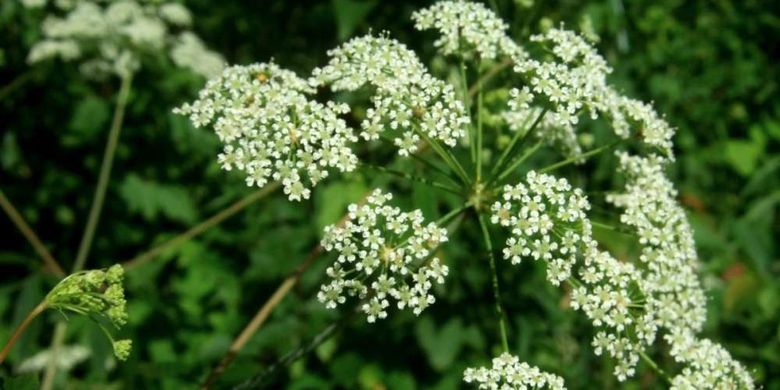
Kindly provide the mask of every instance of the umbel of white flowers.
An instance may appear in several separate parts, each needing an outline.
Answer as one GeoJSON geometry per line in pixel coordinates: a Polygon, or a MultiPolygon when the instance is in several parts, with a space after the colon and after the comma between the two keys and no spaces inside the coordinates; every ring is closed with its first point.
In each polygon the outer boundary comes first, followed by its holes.
{"type": "Polygon", "coordinates": [[[447,241],[447,231],[433,223],[425,224],[421,210],[404,212],[387,204],[393,197],[377,189],[368,197],[365,205],[353,204],[349,206],[348,218],[342,227],[333,225],[326,227],[322,245],[325,250],[338,252],[337,262],[326,270],[332,282],[322,285],[317,298],[329,308],[345,303],[347,295],[368,301],[360,307],[370,323],[386,317],[390,300],[394,300],[398,309],[408,308],[418,315],[436,300],[430,292],[433,283],[443,284],[449,268],[432,255],[438,246],[447,241]]]}
{"type": "Polygon", "coordinates": [[[198,36],[186,29],[191,25],[192,17],[188,9],[179,3],[147,0],[123,0],[106,2],[95,0],[57,0],[50,4],[45,0],[23,0],[24,5],[32,8],[49,7],[51,12],[41,24],[43,38],[31,48],[28,58],[30,64],[58,57],[65,61],[79,61],[83,74],[92,77],[101,77],[111,73],[125,78],[135,72],[146,58],[168,54],[177,66],[187,68],[207,78],[217,75],[224,67],[224,61],[220,55],[207,49],[198,36]]]}
{"type": "MultiPolygon", "coordinates": [[[[532,37],[526,49],[507,36],[507,25],[481,3],[443,1],[413,14],[416,28],[440,32],[435,44],[443,55],[474,62],[511,61],[519,85],[512,90],[503,118],[511,131],[525,131],[534,120],[540,123],[532,135],[571,158],[581,153],[577,130],[582,114],[609,122],[617,138],[640,140],[644,156],[619,152],[619,173],[626,177],[622,191],[610,194],[606,201],[623,210],[620,222],[636,232],[642,255],[637,262],[620,261],[601,249],[592,236],[588,197],[564,179],[530,171],[520,183],[505,186],[490,211],[492,221],[510,231],[503,254],[515,266],[527,259],[546,263],[548,280],[556,286],[566,281],[571,287],[571,307],[584,313],[596,329],[592,344],[595,355],[605,354],[616,360],[614,375],[621,381],[634,375],[640,357],[656,340],[659,333],[672,346],[671,355],[685,368],[672,380],[673,388],[755,388],[748,372],[719,345],[695,338],[705,319],[705,295],[697,275],[699,264],[690,227],[672,184],[664,175],[664,168],[672,159],[673,128],[647,104],[624,96],[606,83],[611,68],[592,46],[578,34],[558,27],[532,37]]],[[[189,116],[196,126],[212,126],[225,146],[218,158],[223,168],[245,170],[248,185],[264,186],[270,179],[279,180],[290,200],[308,199],[312,188],[332,171],[349,172],[359,163],[350,147],[360,138],[366,141],[389,139],[403,157],[416,152],[419,142],[455,147],[464,137],[470,121],[467,108],[456,96],[452,86],[430,75],[416,55],[402,44],[383,35],[358,37],[329,52],[330,61],[305,80],[271,63],[228,68],[201,91],[199,99],[175,111],[189,116]],[[328,87],[333,91],[368,91],[372,104],[355,134],[340,117],[351,110],[345,104],[314,102],[315,88],[328,87]]],[[[338,254],[336,262],[326,270],[330,280],[321,287],[318,297],[329,309],[345,303],[349,297],[358,298],[369,322],[386,317],[391,303],[418,314],[435,300],[430,292],[433,283],[442,283],[449,270],[432,252],[447,239],[446,232],[434,224],[425,224],[420,211],[404,212],[387,204],[391,196],[377,189],[364,205],[351,205],[344,225],[326,227],[322,247],[338,254]]],[[[562,380],[505,354],[493,360],[493,368],[467,369],[463,379],[484,389],[563,388],[562,380]]]]}

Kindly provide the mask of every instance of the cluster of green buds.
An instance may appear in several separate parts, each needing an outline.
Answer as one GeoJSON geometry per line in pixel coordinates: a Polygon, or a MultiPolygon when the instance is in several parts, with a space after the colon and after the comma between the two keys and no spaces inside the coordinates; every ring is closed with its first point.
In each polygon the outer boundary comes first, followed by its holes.
{"type": "Polygon", "coordinates": [[[130,353],[132,342],[128,339],[115,341],[111,333],[104,324],[109,321],[117,329],[126,324],[128,318],[122,282],[124,270],[120,265],[115,265],[105,270],[90,270],[77,272],[66,277],[53,288],[45,298],[46,307],[58,310],[64,314],[68,311],[87,316],[97,323],[112,343],[115,356],[120,360],[126,360],[130,353]]]}

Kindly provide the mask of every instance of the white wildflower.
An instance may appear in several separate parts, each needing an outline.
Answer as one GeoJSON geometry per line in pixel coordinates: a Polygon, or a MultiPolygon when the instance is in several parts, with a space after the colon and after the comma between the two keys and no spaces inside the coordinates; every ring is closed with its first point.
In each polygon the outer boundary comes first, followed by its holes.
{"type": "Polygon", "coordinates": [[[544,260],[547,264],[547,278],[552,284],[557,285],[571,276],[572,269],[583,246],[591,245],[591,226],[586,213],[590,206],[585,196],[580,189],[573,189],[565,179],[557,179],[551,175],[541,174],[532,171],[527,174],[525,182],[514,186],[508,185],[504,187],[503,200],[495,203],[492,207],[492,222],[510,228],[512,233],[507,242],[503,252],[505,258],[518,265],[522,258],[531,258],[535,260],[544,260]]]}
{"type": "Polygon", "coordinates": [[[481,58],[488,59],[494,59],[501,55],[518,55],[523,52],[507,35],[508,25],[497,15],[481,3],[458,0],[456,1],[440,1],[429,7],[415,12],[412,17],[418,30],[436,29],[442,36],[433,43],[446,55],[465,55],[474,52],[481,58]]]}
{"type": "Polygon", "coordinates": [[[178,38],[172,34],[171,29],[178,30],[191,23],[191,15],[183,5],[176,3],[163,3],[129,0],[105,2],[95,0],[69,1],[55,1],[55,9],[41,24],[43,39],[35,44],[28,55],[27,61],[31,64],[54,58],[70,61],[79,60],[82,72],[89,77],[100,78],[112,73],[122,76],[136,72],[142,61],[152,55],[170,52],[176,64],[192,68],[197,72],[214,74],[222,61],[219,56],[206,50],[199,40],[193,39],[194,34],[187,31],[181,32],[178,38]],[[194,67],[196,59],[202,62],[194,67]]]}
{"type": "Polygon", "coordinates": [[[682,332],[667,335],[666,339],[671,344],[672,348],[670,353],[676,361],[686,365],[681,373],[672,378],[671,390],[737,389],[752,390],[756,388],[752,377],[742,364],[732,358],[728,351],[718,344],[706,339],[696,339],[690,332],[682,332]]]}
{"type": "Polygon", "coordinates": [[[349,205],[348,219],[342,227],[333,225],[326,227],[322,245],[325,250],[338,252],[338,259],[326,272],[332,281],[321,286],[318,299],[331,309],[346,302],[347,295],[369,300],[360,307],[370,322],[385,318],[392,300],[399,309],[408,308],[418,315],[436,300],[430,292],[433,284],[443,284],[449,268],[437,258],[432,256],[438,246],[447,241],[447,231],[433,223],[425,224],[421,210],[406,212],[386,204],[393,197],[377,189],[369,196],[365,205],[349,205]]]}
{"type": "Polygon", "coordinates": [[[405,156],[415,152],[420,138],[428,138],[453,147],[465,134],[464,126],[469,123],[463,104],[457,99],[452,86],[430,75],[413,52],[397,41],[383,37],[375,37],[370,35],[353,39],[328,53],[331,59],[328,65],[314,70],[310,83],[316,86],[330,84],[333,90],[354,91],[366,86],[374,87],[375,92],[372,98],[374,106],[368,110],[362,128],[361,137],[367,140],[378,140],[382,132],[389,131],[394,135],[394,144],[399,147],[399,154],[405,156]]]}
{"type": "Polygon", "coordinates": [[[170,54],[173,61],[177,66],[188,68],[194,72],[208,79],[212,78],[220,74],[225,67],[225,60],[218,54],[206,48],[198,36],[190,32],[184,32],[177,38],[176,42],[172,48],[170,54]]]}
{"type": "Polygon", "coordinates": [[[480,389],[490,390],[499,389],[505,390],[538,389],[545,389],[558,390],[565,389],[564,382],[562,378],[556,375],[541,371],[541,370],[524,362],[520,362],[518,358],[508,353],[504,353],[492,360],[492,367],[467,368],[464,373],[464,382],[474,384],[480,389]]]}
{"type": "Polygon", "coordinates": [[[308,99],[307,95],[314,92],[305,81],[290,71],[282,69],[273,63],[228,67],[219,77],[209,81],[196,100],[173,111],[188,116],[196,127],[211,126],[225,146],[218,158],[224,170],[238,169],[247,173],[247,185],[262,187],[271,179],[280,181],[290,200],[309,199],[311,188],[328,175],[328,169],[333,168],[343,172],[353,171],[358,161],[348,144],[357,140],[351,130],[339,116],[350,111],[348,106],[331,102],[324,104],[308,99]]]}

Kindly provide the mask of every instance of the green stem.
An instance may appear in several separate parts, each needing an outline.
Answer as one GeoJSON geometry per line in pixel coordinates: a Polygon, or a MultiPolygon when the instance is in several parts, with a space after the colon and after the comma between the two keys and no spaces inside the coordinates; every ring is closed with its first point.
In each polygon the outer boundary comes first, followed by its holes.
{"type": "Polygon", "coordinates": [[[435,223],[440,226],[445,225],[453,218],[460,214],[464,211],[472,206],[471,202],[468,202],[458,208],[452,210],[445,215],[440,218],[435,223]]]}
{"type": "Polygon", "coordinates": [[[556,163],[543,168],[536,172],[542,173],[546,173],[554,170],[583,160],[598,154],[617,145],[621,141],[616,141],[614,142],[600,147],[579,155],[571,157],[556,163]]]}
{"type": "Polygon", "coordinates": [[[482,170],[482,158],[483,136],[482,116],[483,106],[483,90],[480,85],[477,96],[477,134],[476,157],[476,182],[479,183],[481,182],[482,170]]]}
{"type": "Polygon", "coordinates": [[[469,185],[470,179],[461,165],[454,156],[426,134],[415,126],[413,126],[413,130],[431,146],[431,147],[450,168],[454,172],[459,176],[464,185],[469,185]]]}
{"type": "Polygon", "coordinates": [[[643,361],[644,361],[657,373],[666,381],[670,384],[673,382],[666,372],[662,369],[643,351],[639,351],[639,354],[643,361]]]}
{"type": "MultiPolygon", "coordinates": [[[[495,307],[498,318],[499,328],[503,349],[505,352],[509,352],[507,333],[506,331],[505,316],[501,303],[500,296],[500,291],[493,251],[493,248],[488,229],[484,215],[478,214],[478,218],[482,232],[483,239],[489,256],[489,263],[492,275],[492,284],[495,302],[495,307]]],[[[477,213],[480,213],[476,210],[477,213]]]]}
{"type": "Polygon", "coordinates": [[[44,300],[34,308],[30,312],[16,329],[9,340],[5,345],[0,354],[0,364],[2,364],[12,348],[32,321],[41,313],[46,310],[47,306],[46,302],[44,300]]]}
{"type": "Polygon", "coordinates": [[[4,100],[8,96],[14,91],[29,81],[33,79],[37,71],[37,67],[36,69],[31,69],[17,77],[8,84],[0,88],[0,100],[4,100]]]}
{"type": "Polygon", "coordinates": [[[518,131],[511,140],[509,145],[504,150],[491,171],[491,177],[495,177],[496,174],[501,171],[507,159],[510,155],[519,141],[525,138],[529,134],[536,129],[536,127],[540,124],[542,119],[548,110],[545,107],[540,113],[536,119],[527,131],[522,132],[518,131]]]}
{"type": "Polygon", "coordinates": [[[109,137],[104,152],[97,184],[84,233],[79,246],[75,262],[73,268],[74,272],[83,269],[90,250],[99,219],[101,213],[110,176],[112,166],[123,122],[125,109],[129,98],[129,94],[132,80],[132,76],[126,76],[121,78],[121,85],[118,96],[113,118],[109,132],[109,137]]]}
{"type": "MultiPolygon", "coordinates": [[[[460,74],[463,86],[463,97],[464,105],[466,109],[468,117],[471,117],[471,96],[469,93],[469,89],[467,75],[466,71],[467,67],[463,58],[461,56],[460,67],[459,65],[460,74]]],[[[476,160],[476,144],[474,139],[475,137],[473,133],[473,127],[470,126],[469,137],[470,150],[471,154],[472,161],[476,160]]]]}
{"type": "Polygon", "coordinates": [[[43,390],[51,390],[53,387],[54,379],[56,375],[57,367],[57,357],[63,344],[67,327],[67,323],[63,322],[57,322],[54,332],[52,342],[50,349],[49,359],[47,363],[40,389],[43,390]]]}
{"type": "MultiPolygon", "coordinates": [[[[543,141],[540,141],[530,148],[520,157],[511,163],[508,168],[497,177],[494,181],[496,182],[500,182],[509,175],[520,165],[537,152],[538,150],[544,143],[543,141]]],[[[487,184],[492,184],[492,181],[487,184]]]]}
{"type": "Polygon", "coordinates": [[[361,164],[365,167],[406,179],[409,180],[419,182],[430,186],[436,188],[444,190],[457,195],[462,195],[461,191],[456,188],[451,187],[441,183],[426,179],[425,177],[414,176],[402,171],[395,170],[380,166],[369,164],[361,164]]]}

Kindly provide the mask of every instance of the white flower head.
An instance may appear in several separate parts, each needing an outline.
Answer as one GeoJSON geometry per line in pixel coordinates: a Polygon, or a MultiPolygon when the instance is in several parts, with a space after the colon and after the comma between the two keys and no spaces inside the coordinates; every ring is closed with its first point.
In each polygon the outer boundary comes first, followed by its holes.
{"type": "Polygon", "coordinates": [[[686,365],[681,372],[672,379],[671,390],[738,389],[752,390],[756,388],[753,379],[747,369],[739,362],[733,359],[727,350],[720,345],[707,339],[696,339],[691,332],[680,332],[667,335],[666,340],[672,345],[671,354],[676,361],[686,365]]]}
{"type": "MultiPolygon", "coordinates": [[[[546,33],[532,36],[531,41],[540,44],[552,53],[552,57],[541,61],[524,54],[514,56],[514,70],[526,79],[528,86],[513,90],[510,105],[510,113],[515,110],[522,117],[523,111],[538,106],[550,107],[547,127],[558,129],[550,134],[552,143],[566,139],[564,151],[577,151],[571,144],[574,139],[574,128],[579,122],[580,115],[587,112],[593,120],[601,116],[608,118],[616,135],[624,139],[636,134],[648,145],[658,149],[669,159],[673,158],[671,139],[675,132],[649,105],[621,95],[607,84],[607,76],[613,71],[606,61],[587,40],[575,32],[559,28],[551,28],[546,33]]],[[[511,123],[517,120],[510,114],[506,119],[511,123]]]]}
{"type": "Polygon", "coordinates": [[[327,176],[330,168],[345,172],[353,171],[357,163],[357,158],[348,145],[357,139],[340,116],[350,111],[348,106],[331,102],[324,104],[309,99],[307,95],[314,92],[304,80],[272,63],[245,65],[229,67],[217,78],[210,80],[194,102],[185,104],[173,111],[188,116],[196,127],[211,126],[224,144],[224,150],[218,157],[223,169],[228,170],[235,168],[246,172],[248,185],[262,187],[271,179],[280,181],[290,200],[309,199],[310,189],[327,176]]]}
{"type": "Polygon", "coordinates": [[[129,0],[107,1],[55,1],[56,9],[42,22],[43,39],[32,47],[27,59],[30,64],[58,57],[64,61],[80,61],[82,71],[86,76],[100,78],[112,73],[125,77],[137,71],[144,59],[156,55],[170,53],[174,58],[174,64],[191,68],[202,75],[205,68],[214,70],[214,64],[223,62],[218,54],[209,51],[201,44],[196,48],[192,32],[183,31],[178,39],[171,30],[180,30],[191,23],[191,15],[185,7],[178,3],[164,3],[129,0]],[[198,53],[197,57],[206,63],[199,66],[192,66],[195,49],[198,53]],[[185,43],[186,53],[181,53],[185,43]],[[183,60],[186,55],[190,61],[183,60]]]}
{"type": "Polygon", "coordinates": [[[401,43],[383,36],[377,37],[370,35],[352,39],[336,49],[329,51],[330,61],[326,66],[314,70],[310,82],[314,87],[329,84],[334,91],[353,91],[369,86],[374,92],[372,99],[374,106],[368,109],[366,117],[361,124],[362,130],[360,136],[366,140],[377,140],[384,131],[389,131],[394,138],[394,144],[399,147],[399,155],[406,156],[415,152],[419,141],[429,138],[453,147],[465,134],[465,125],[470,123],[463,104],[456,97],[452,86],[430,75],[414,53],[401,43]]]}
{"type": "Polygon", "coordinates": [[[522,51],[507,35],[508,25],[497,15],[481,3],[458,0],[456,1],[440,1],[429,7],[415,12],[412,17],[418,30],[436,29],[441,35],[434,43],[444,55],[477,55],[481,58],[488,59],[494,59],[501,55],[522,55],[522,51]]]}
{"type": "Polygon", "coordinates": [[[527,175],[524,183],[504,186],[503,199],[492,206],[492,221],[512,230],[503,252],[504,257],[516,265],[524,258],[546,261],[547,265],[547,278],[552,284],[557,285],[569,278],[578,256],[584,247],[592,245],[591,226],[586,214],[590,206],[586,197],[580,189],[573,189],[565,179],[559,179],[547,174],[541,174],[531,171],[527,175]]]}
{"type": "Polygon", "coordinates": [[[545,372],[524,362],[520,362],[518,358],[508,353],[504,353],[493,359],[491,367],[467,368],[464,373],[464,382],[476,385],[478,389],[492,390],[499,389],[505,390],[540,389],[560,390],[565,389],[564,382],[562,378],[556,375],[545,372]]]}
{"type": "Polygon", "coordinates": [[[392,303],[399,309],[408,308],[418,315],[436,300],[430,291],[434,284],[443,284],[449,268],[433,255],[438,246],[447,241],[447,231],[433,223],[425,224],[421,210],[405,212],[386,203],[393,197],[377,189],[368,197],[365,205],[353,204],[349,206],[348,218],[343,226],[326,226],[322,244],[324,250],[338,253],[337,261],[326,270],[331,282],[322,285],[317,298],[330,309],[346,302],[348,296],[368,299],[361,307],[369,323],[387,317],[387,309],[392,303]]]}

